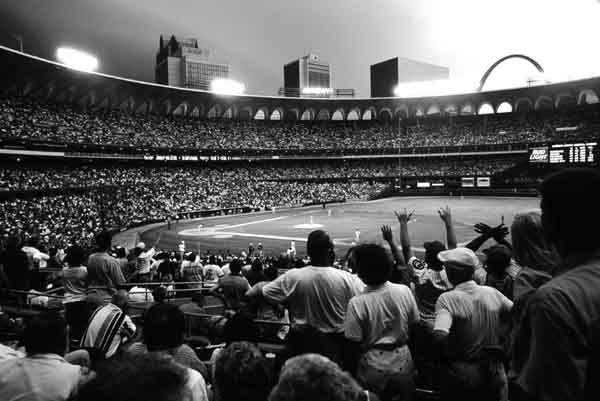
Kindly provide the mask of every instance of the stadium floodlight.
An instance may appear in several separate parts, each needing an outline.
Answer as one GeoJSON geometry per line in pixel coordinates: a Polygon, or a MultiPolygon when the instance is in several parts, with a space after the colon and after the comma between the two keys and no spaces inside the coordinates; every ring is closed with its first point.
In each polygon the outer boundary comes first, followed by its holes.
{"type": "Polygon", "coordinates": [[[307,95],[332,95],[334,91],[333,88],[317,87],[307,87],[302,89],[302,94],[307,95]]]}
{"type": "Polygon", "coordinates": [[[239,95],[244,93],[245,88],[244,84],[233,80],[227,79],[216,79],[211,82],[211,91],[218,94],[235,95],[239,95]]]}
{"type": "Polygon", "coordinates": [[[94,56],[88,53],[68,47],[59,47],[56,52],[56,57],[60,62],[64,64],[68,67],[74,69],[82,71],[91,72],[95,71],[98,67],[98,59],[94,56]]]}

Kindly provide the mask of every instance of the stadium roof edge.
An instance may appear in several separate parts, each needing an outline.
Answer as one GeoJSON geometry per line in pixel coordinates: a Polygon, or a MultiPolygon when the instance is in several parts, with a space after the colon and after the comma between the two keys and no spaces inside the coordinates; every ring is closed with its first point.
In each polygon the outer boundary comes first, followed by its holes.
{"type": "MultiPolygon", "coordinates": [[[[103,82],[97,82],[97,86],[105,85],[104,91],[121,90],[131,97],[155,96],[159,100],[173,98],[178,102],[189,101],[196,104],[205,104],[212,107],[217,104],[250,108],[255,114],[258,110],[295,109],[298,120],[304,111],[312,109],[313,120],[322,109],[329,111],[329,119],[337,109],[342,109],[345,118],[353,109],[363,113],[370,109],[377,116],[387,110],[390,116],[406,111],[406,116],[424,114],[429,114],[428,109],[437,105],[441,113],[445,112],[444,106],[453,105],[457,108],[468,105],[475,109],[473,115],[485,103],[490,103],[495,110],[502,101],[508,101],[515,110],[522,99],[529,103],[535,109],[541,100],[558,105],[560,96],[570,96],[579,104],[582,90],[591,90],[596,94],[600,93],[600,77],[595,77],[523,88],[515,88],[493,91],[423,97],[347,98],[296,98],[261,95],[223,95],[204,90],[174,87],[96,72],[84,72],[72,69],[60,63],[0,46],[0,57],[2,61],[13,58],[12,63],[0,62],[0,80],[3,87],[9,87],[17,82],[24,86],[28,82],[36,81],[37,86],[43,85],[40,80],[70,80],[71,84],[89,87],[93,85],[82,85],[82,77],[90,77],[89,81],[99,77],[103,82]],[[9,69],[10,65],[20,65],[17,71],[9,69]],[[49,67],[53,67],[61,71],[54,73],[49,67]]],[[[124,96],[115,95],[119,100],[124,96]]],[[[78,88],[84,91],[90,88],[78,88]]]]}

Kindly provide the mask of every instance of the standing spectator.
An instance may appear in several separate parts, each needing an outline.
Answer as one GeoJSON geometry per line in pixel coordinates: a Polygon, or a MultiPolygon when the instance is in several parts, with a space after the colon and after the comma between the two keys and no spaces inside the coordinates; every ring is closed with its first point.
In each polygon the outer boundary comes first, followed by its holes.
{"type": "Polygon", "coordinates": [[[101,359],[108,359],[114,356],[119,349],[128,341],[132,339],[136,332],[136,326],[127,314],[128,302],[128,296],[126,290],[121,290],[112,296],[111,303],[100,307],[94,311],[90,319],[81,341],[81,346],[96,351],[93,353],[101,359]]]}
{"type": "Polygon", "coordinates": [[[26,325],[23,340],[27,354],[25,357],[6,360],[0,364],[0,400],[25,400],[65,401],[75,394],[82,381],[84,374],[80,366],[70,364],[63,358],[65,354],[67,345],[67,325],[65,320],[58,315],[42,315],[33,317],[26,325]]]}
{"type": "MultiPolygon", "coordinates": [[[[2,265],[5,276],[6,275],[8,288],[25,291],[29,291],[31,287],[31,276],[32,264],[26,253],[20,248],[20,239],[16,236],[10,236],[6,242],[6,248],[0,255],[0,262],[2,265]]],[[[19,299],[23,299],[26,296],[19,296],[19,299]]]]}
{"type": "Polygon", "coordinates": [[[86,257],[85,251],[79,245],[72,245],[67,250],[65,260],[67,266],[60,273],[62,280],[62,284],[65,291],[65,298],[63,302],[65,307],[65,317],[69,323],[70,331],[70,337],[74,339],[80,339],[86,324],[89,317],[89,313],[86,302],[87,282],[87,269],[84,265],[86,257]]]}
{"type": "Polygon", "coordinates": [[[297,269],[291,269],[263,287],[262,294],[268,302],[277,303],[282,303],[288,307],[293,323],[298,326],[308,326],[320,333],[328,345],[328,354],[337,361],[342,361],[342,350],[345,343],[344,333],[344,321],[349,301],[354,296],[359,294],[365,286],[360,279],[347,272],[332,267],[335,257],[333,242],[328,234],[320,229],[309,233],[307,244],[307,252],[312,265],[297,269]]]}
{"type": "Polygon", "coordinates": [[[259,258],[255,258],[252,262],[249,270],[244,274],[250,285],[253,286],[257,283],[265,280],[265,276],[263,270],[263,263],[259,258]]]}
{"type": "Polygon", "coordinates": [[[505,245],[499,244],[485,250],[486,256],[486,272],[485,285],[495,288],[508,298],[512,300],[513,296],[513,278],[508,274],[508,270],[511,265],[512,257],[512,251],[505,245]]]}
{"type": "Polygon", "coordinates": [[[245,294],[250,288],[248,281],[241,273],[242,263],[240,259],[235,259],[230,264],[230,274],[227,275],[221,278],[218,282],[211,290],[211,292],[222,292],[224,298],[225,306],[228,309],[236,311],[245,306],[245,294]]]}
{"type": "Polygon", "coordinates": [[[38,248],[39,241],[39,237],[33,236],[27,240],[26,245],[22,249],[27,255],[31,262],[32,268],[31,276],[32,280],[31,284],[32,288],[39,290],[43,289],[42,277],[39,271],[40,268],[44,268],[47,264],[47,261],[51,258],[47,253],[41,252],[38,248]]]}
{"type": "MultiPolygon", "coordinates": [[[[358,245],[354,250],[353,255],[358,275],[367,287],[363,293],[352,298],[349,302],[344,324],[345,336],[349,341],[351,351],[351,370],[361,385],[365,388],[377,394],[382,395],[390,378],[395,374],[400,374],[408,378],[407,383],[411,383],[414,369],[411,353],[408,347],[410,326],[419,321],[419,314],[416,302],[410,288],[401,284],[393,284],[388,281],[393,266],[391,256],[383,247],[373,244],[358,245]]],[[[405,393],[412,393],[410,388],[405,393]]]]}
{"type": "Polygon", "coordinates": [[[161,238],[160,233],[154,244],[150,249],[146,250],[146,246],[144,242],[139,242],[133,251],[134,255],[137,259],[137,280],[144,278],[148,280],[152,280],[151,273],[151,267],[153,263],[153,259],[157,252],[156,247],[161,238]]]}
{"type": "Polygon", "coordinates": [[[88,294],[93,294],[102,297],[109,297],[116,293],[118,287],[125,283],[125,278],[124,278],[118,261],[108,253],[110,252],[112,236],[108,231],[102,231],[97,235],[95,239],[98,251],[89,256],[87,265],[88,275],[88,294]]]}
{"type": "Polygon", "coordinates": [[[440,382],[442,399],[481,399],[506,401],[508,394],[507,382],[503,364],[505,357],[502,347],[504,343],[503,334],[505,330],[504,323],[505,317],[512,308],[512,302],[494,288],[476,284],[473,279],[474,273],[480,262],[474,252],[467,248],[458,248],[438,253],[438,257],[444,264],[449,280],[454,286],[453,290],[443,293],[436,302],[436,318],[434,328],[434,340],[443,350],[443,359],[440,382]]]}
{"type": "Polygon", "coordinates": [[[521,348],[527,355],[522,367],[516,374],[514,399],[557,400],[583,400],[587,365],[592,340],[590,336],[594,326],[600,319],[600,243],[596,231],[600,224],[600,172],[589,169],[569,169],[554,174],[547,178],[540,187],[541,196],[542,222],[546,236],[555,247],[561,259],[553,279],[540,287],[531,296],[523,316],[521,331],[516,334],[516,340],[529,346],[528,350],[521,348]],[[524,330],[523,325],[529,326],[529,330],[524,330]]]}
{"type": "Polygon", "coordinates": [[[213,285],[218,282],[219,279],[224,276],[224,274],[220,266],[217,265],[217,260],[215,255],[210,255],[208,264],[203,267],[203,272],[204,282],[208,285],[213,285]]]}

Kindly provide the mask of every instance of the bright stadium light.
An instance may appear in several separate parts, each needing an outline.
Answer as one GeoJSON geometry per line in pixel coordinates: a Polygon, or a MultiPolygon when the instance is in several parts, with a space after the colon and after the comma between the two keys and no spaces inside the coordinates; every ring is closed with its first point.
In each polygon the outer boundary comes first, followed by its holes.
{"type": "Polygon", "coordinates": [[[233,80],[227,79],[216,79],[211,82],[211,91],[218,94],[239,95],[244,93],[245,87],[242,83],[233,80]]]}
{"type": "Polygon", "coordinates": [[[316,87],[307,87],[302,89],[302,94],[307,95],[329,95],[333,94],[334,90],[332,88],[316,87]]]}
{"type": "Polygon", "coordinates": [[[60,62],[64,64],[70,68],[82,71],[90,72],[95,71],[98,67],[98,59],[91,54],[67,47],[59,47],[56,52],[56,57],[60,62]]]}

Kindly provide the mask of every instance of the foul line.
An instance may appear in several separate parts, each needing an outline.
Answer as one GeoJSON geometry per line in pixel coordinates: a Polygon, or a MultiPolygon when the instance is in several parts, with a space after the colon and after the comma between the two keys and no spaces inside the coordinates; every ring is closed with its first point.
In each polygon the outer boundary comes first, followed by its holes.
{"type": "Polygon", "coordinates": [[[220,230],[224,230],[226,229],[240,227],[245,226],[262,223],[266,222],[275,221],[287,218],[288,216],[281,216],[279,217],[274,218],[259,220],[253,221],[239,224],[235,225],[228,225],[223,227],[219,227],[220,230]]]}

